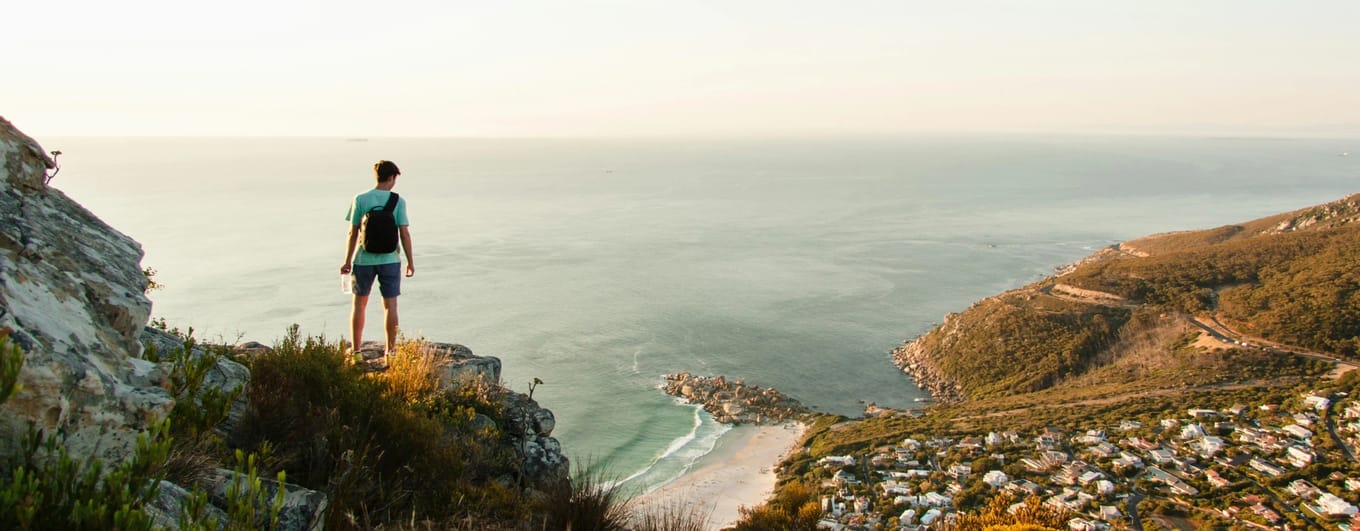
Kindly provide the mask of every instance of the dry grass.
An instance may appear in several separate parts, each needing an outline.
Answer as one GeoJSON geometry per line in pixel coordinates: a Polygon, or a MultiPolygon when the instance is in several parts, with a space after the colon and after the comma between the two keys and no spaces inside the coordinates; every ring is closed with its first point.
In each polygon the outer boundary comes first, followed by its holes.
{"type": "Polygon", "coordinates": [[[439,386],[439,372],[450,362],[435,352],[424,340],[400,341],[396,347],[396,351],[388,357],[387,370],[376,376],[385,382],[390,393],[394,396],[409,404],[421,402],[436,394],[439,386]]]}
{"type": "Polygon", "coordinates": [[[198,442],[186,444],[176,444],[171,446],[164,466],[166,480],[181,486],[188,486],[197,485],[209,480],[216,469],[221,467],[222,463],[218,456],[220,450],[212,441],[200,440],[198,442]]]}
{"type": "Polygon", "coordinates": [[[678,502],[673,502],[643,511],[633,510],[629,521],[630,527],[633,531],[702,531],[708,528],[711,518],[712,510],[704,511],[700,506],[683,504],[678,502]]]}
{"type": "Polygon", "coordinates": [[[1089,360],[1086,374],[1074,380],[1087,385],[1114,382],[1124,382],[1144,377],[1153,372],[1183,365],[1186,361],[1183,353],[1177,352],[1177,345],[1191,328],[1184,321],[1172,315],[1161,315],[1140,326],[1130,325],[1121,330],[1117,342],[1109,348],[1089,360]]]}

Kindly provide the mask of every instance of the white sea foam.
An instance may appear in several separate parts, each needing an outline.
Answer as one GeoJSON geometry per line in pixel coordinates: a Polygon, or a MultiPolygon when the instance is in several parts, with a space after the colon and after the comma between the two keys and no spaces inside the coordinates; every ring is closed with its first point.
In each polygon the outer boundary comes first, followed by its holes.
{"type": "Polygon", "coordinates": [[[652,491],[678,478],[688,472],[698,460],[713,451],[722,436],[730,431],[733,427],[714,421],[699,405],[685,405],[693,409],[693,423],[690,431],[676,438],[647,465],[613,485],[625,487],[640,494],[652,491]]]}

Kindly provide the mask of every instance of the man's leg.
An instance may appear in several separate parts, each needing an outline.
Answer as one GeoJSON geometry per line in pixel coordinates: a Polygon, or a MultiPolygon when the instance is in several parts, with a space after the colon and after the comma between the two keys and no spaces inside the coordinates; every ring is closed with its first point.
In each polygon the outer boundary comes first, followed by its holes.
{"type": "Polygon", "coordinates": [[[369,295],[354,295],[351,313],[351,338],[352,340],[351,353],[357,353],[362,343],[362,337],[365,324],[365,310],[369,295]]]}
{"type": "Polygon", "coordinates": [[[385,338],[386,342],[385,355],[388,355],[394,352],[396,338],[398,331],[399,320],[398,313],[398,301],[397,297],[384,297],[383,299],[385,322],[385,338]]]}

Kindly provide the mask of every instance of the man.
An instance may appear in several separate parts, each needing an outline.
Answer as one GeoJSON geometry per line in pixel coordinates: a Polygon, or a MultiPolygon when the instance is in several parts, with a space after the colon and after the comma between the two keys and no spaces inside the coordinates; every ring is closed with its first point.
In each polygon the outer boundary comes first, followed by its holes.
{"type": "Polygon", "coordinates": [[[399,235],[400,249],[385,253],[371,253],[364,249],[363,242],[359,240],[360,228],[366,213],[385,208],[401,172],[394,162],[383,160],[373,165],[377,183],[375,188],[355,196],[346,218],[350,223],[344,261],[340,269],[341,274],[352,274],[353,304],[351,314],[352,352],[357,352],[361,345],[365,321],[365,309],[376,277],[383,300],[385,323],[385,338],[384,359],[393,352],[399,324],[397,298],[400,294],[401,272],[401,253],[405,255],[405,277],[414,276],[414,264],[406,210],[405,198],[399,197],[393,212],[399,235]]]}

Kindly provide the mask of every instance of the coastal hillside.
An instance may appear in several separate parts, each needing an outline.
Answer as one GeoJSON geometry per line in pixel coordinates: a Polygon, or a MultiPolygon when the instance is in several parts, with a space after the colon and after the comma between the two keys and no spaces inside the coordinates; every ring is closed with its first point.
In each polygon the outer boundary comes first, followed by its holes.
{"type": "Polygon", "coordinates": [[[1353,271],[1360,258],[1360,195],[1335,202],[1214,229],[1160,234],[1105,248],[1041,281],[981,300],[893,351],[894,361],[933,393],[936,403],[921,409],[852,419],[826,415],[813,420],[801,451],[781,464],[777,494],[768,504],[748,513],[743,529],[776,529],[761,522],[802,521],[807,528],[859,529],[1163,529],[1354,529],[1360,526],[1360,375],[1355,361],[1360,330],[1360,277],[1353,271]]]}
{"type": "Polygon", "coordinates": [[[1042,281],[980,301],[961,313],[948,315],[938,327],[894,350],[894,360],[944,402],[1025,394],[1073,383],[1090,384],[1093,380],[1174,384],[1185,385],[1182,375],[1205,382],[1250,376],[1253,366],[1307,373],[1307,360],[1295,354],[1348,358],[1360,354],[1360,274],[1354,269],[1360,254],[1360,195],[1327,204],[1214,229],[1154,235],[1106,248],[1042,281]],[[1196,344],[1220,347],[1204,351],[1181,348],[1196,344]]]}

